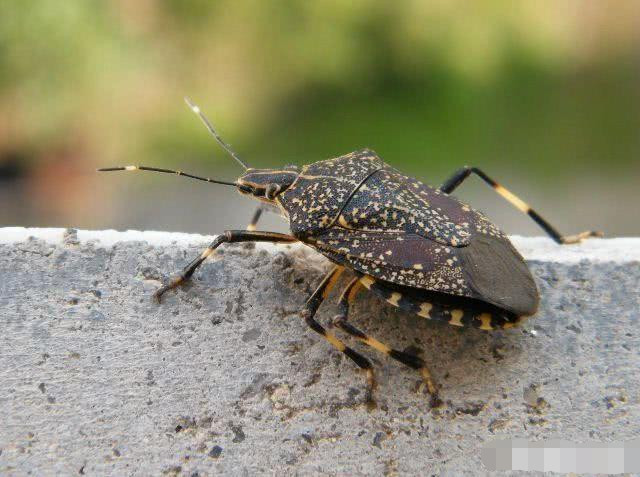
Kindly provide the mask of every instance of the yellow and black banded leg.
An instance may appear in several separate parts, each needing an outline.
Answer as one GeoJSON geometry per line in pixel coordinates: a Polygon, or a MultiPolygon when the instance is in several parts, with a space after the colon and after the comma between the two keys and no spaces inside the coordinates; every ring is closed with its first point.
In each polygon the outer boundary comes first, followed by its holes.
{"type": "Polygon", "coordinates": [[[299,241],[295,237],[281,233],[239,230],[228,230],[216,237],[214,241],[196,258],[193,260],[178,273],[171,276],[166,284],[161,287],[154,293],[154,297],[159,301],[165,292],[176,287],[185,281],[191,278],[196,269],[223,243],[254,242],[288,243],[299,241]]]}
{"type": "Polygon", "coordinates": [[[368,402],[373,402],[373,394],[376,384],[372,366],[369,360],[346,345],[332,333],[328,331],[319,323],[314,318],[315,314],[322,303],[328,295],[339,279],[345,267],[340,266],[336,266],[329,272],[318,287],[307,301],[301,315],[309,327],[317,333],[324,337],[333,347],[347,356],[360,368],[364,370],[367,376],[368,388],[366,398],[368,402]]]}
{"type": "Polygon", "coordinates": [[[587,238],[594,237],[602,237],[603,233],[599,231],[586,231],[575,235],[565,236],[562,235],[533,209],[518,197],[488,176],[480,169],[473,167],[464,167],[452,175],[440,188],[442,192],[449,194],[459,186],[470,174],[474,173],[495,190],[500,195],[515,207],[530,217],[555,241],[559,244],[570,244],[577,243],[587,238]]]}
{"type": "Polygon", "coordinates": [[[432,398],[432,406],[436,407],[439,403],[437,388],[425,363],[421,358],[405,352],[394,349],[361,331],[348,322],[348,316],[350,307],[353,303],[357,294],[363,286],[362,277],[356,277],[351,281],[342,294],[339,301],[339,307],[340,313],[334,317],[332,324],[363,343],[381,352],[407,366],[418,371],[422,377],[428,391],[432,398]]]}
{"type": "Polygon", "coordinates": [[[247,230],[250,231],[255,231],[256,229],[257,224],[264,210],[264,208],[262,205],[258,205],[250,222],[247,226],[247,230]]]}

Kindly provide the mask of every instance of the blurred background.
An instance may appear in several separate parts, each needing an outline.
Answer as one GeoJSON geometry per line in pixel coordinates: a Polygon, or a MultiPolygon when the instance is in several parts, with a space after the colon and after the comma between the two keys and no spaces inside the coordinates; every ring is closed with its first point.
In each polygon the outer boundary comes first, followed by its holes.
{"type": "MultiPolygon", "coordinates": [[[[640,2],[582,0],[502,1],[422,0],[397,2],[351,1],[117,0],[41,0],[0,3],[0,225],[172,230],[211,233],[246,226],[255,204],[228,188],[155,173],[95,173],[95,167],[134,164],[173,168],[221,179],[235,179],[242,170],[222,151],[182,100],[187,94],[206,112],[221,134],[251,166],[263,167],[310,163],[365,147],[373,147],[386,162],[435,186],[463,165],[477,165],[534,206],[564,233],[600,228],[610,235],[639,235],[640,139],[640,2]]],[[[509,233],[539,236],[542,232],[476,179],[471,179],[455,193],[486,213],[509,233]]],[[[260,225],[261,229],[284,230],[284,223],[271,216],[260,225]]]]}

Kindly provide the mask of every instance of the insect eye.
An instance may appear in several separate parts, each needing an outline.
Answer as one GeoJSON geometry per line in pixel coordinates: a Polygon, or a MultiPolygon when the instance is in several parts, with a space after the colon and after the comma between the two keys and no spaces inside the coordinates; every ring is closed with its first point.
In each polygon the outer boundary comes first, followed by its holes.
{"type": "Polygon", "coordinates": [[[273,200],[278,192],[280,191],[280,186],[277,184],[269,184],[266,189],[265,192],[265,197],[270,200],[273,200]]]}

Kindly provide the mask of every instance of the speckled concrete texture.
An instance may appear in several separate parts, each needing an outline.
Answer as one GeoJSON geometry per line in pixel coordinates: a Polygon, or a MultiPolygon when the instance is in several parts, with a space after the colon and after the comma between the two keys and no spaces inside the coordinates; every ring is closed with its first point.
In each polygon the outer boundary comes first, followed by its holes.
{"type": "MultiPolygon", "coordinates": [[[[640,262],[632,260],[545,261],[539,257],[530,262],[542,296],[541,312],[522,329],[500,332],[460,329],[403,313],[367,294],[359,295],[352,321],[374,336],[398,348],[416,351],[429,362],[445,405],[430,410],[428,397],[417,392],[419,380],[413,371],[357,345],[375,363],[378,375],[377,408],[369,410],[364,401],[364,378],[351,363],[306,327],[296,314],[330,263],[304,246],[257,247],[226,246],[197,272],[193,283],[167,295],[161,306],[149,298],[162,279],[199,253],[206,243],[152,245],[142,242],[122,242],[107,246],[68,234],[57,243],[34,239],[0,245],[0,473],[48,475],[321,475],[470,475],[485,472],[480,455],[485,442],[512,437],[539,440],[557,438],[573,441],[624,441],[640,436],[640,262]]],[[[317,319],[326,324],[335,313],[335,292],[320,310],[317,319]]]]}

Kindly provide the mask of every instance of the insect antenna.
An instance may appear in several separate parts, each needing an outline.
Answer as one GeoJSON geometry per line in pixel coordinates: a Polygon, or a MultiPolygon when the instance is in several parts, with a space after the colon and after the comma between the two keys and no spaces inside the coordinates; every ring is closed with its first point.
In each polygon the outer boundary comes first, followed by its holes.
{"type": "Polygon", "coordinates": [[[211,123],[198,106],[191,102],[191,101],[187,96],[184,99],[186,103],[194,113],[198,115],[209,131],[213,136],[220,146],[236,160],[245,170],[249,169],[248,165],[238,157],[238,155],[232,150],[230,146],[223,141],[216,131],[211,123]]]}
{"type": "Polygon", "coordinates": [[[97,169],[98,172],[125,171],[150,171],[170,174],[174,174],[194,179],[217,184],[228,185],[236,187],[238,184],[231,182],[223,181],[202,177],[179,171],[171,170],[167,169],[143,166],[130,165],[128,166],[110,167],[97,169]]]}

